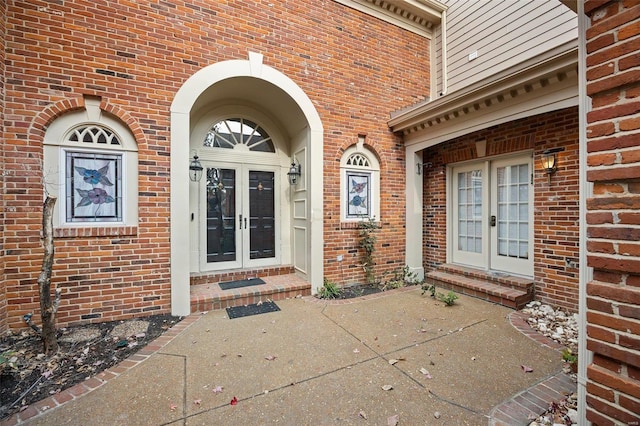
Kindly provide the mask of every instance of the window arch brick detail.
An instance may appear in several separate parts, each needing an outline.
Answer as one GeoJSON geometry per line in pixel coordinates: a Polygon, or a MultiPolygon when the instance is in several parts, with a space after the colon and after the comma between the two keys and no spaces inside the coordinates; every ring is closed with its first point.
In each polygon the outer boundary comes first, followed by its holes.
{"type": "MultiPolygon", "coordinates": [[[[27,137],[33,141],[37,140],[42,143],[47,128],[54,120],[63,115],[69,113],[82,109],[86,107],[84,98],[73,98],[59,101],[49,105],[33,118],[27,137]]],[[[106,99],[101,99],[100,105],[100,109],[105,112],[109,113],[116,117],[126,125],[132,133],[138,146],[147,146],[146,138],[142,128],[136,119],[127,112],[118,106],[110,103],[106,99]]]]}

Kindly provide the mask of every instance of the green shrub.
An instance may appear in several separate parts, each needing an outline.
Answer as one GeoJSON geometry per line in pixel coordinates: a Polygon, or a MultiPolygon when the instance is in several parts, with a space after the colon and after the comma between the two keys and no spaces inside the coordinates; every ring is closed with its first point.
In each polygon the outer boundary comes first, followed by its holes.
{"type": "Polygon", "coordinates": [[[324,278],[323,286],[318,289],[318,297],[322,299],[334,299],[339,297],[341,293],[341,289],[337,285],[337,284],[331,281],[326,278],[324,278]]]}

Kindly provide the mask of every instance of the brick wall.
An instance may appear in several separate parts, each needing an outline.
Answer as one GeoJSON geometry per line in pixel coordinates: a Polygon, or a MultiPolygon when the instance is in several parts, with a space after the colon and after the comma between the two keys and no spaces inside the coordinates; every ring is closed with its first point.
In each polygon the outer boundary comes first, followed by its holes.
{"type": "Polygon", "coordinates": [[[123,119],[137,136],[139,155],[139,226],[131,228],[83,232],[57,239],[53,283],[65,289],[58,316],[59,324],[115,319],[168,311],[170,306],[169,185],[169,107],[176,92],[186,79],[203,67],[223,60],[247,59],[249,50],[264,54],[264,62],[290,77],[308,94],[317,109],[324,125],[325,242],[326,276],[337,281],[361,281],[365,277],[356,254],[356,229],[342,229],[339,217],[339,161],[342,151],[356,142],[359,133],[367,133],[367,143],[376,151],[381,163],[382,226],[377,254],[381,270],[402,266],[404,245],[404,152],[399,138],[386,127],[389,112],[424,99],[429,93],[428,40],[328,0],[210,2],[206,1],[102,2],[71,0],[63,2],[38,1],[11,3],[8,10],[5,137],[6,184],[5,247],[5,278],[8,324],[19,328],[22,313],[38,310],[36,280],[41,261],[40,230],[42,199],[42,139],[45,127],[58,115],[83,105],[83,96],[99,96],[103,107],[123,119]],[[340,265],[330,262],[346,250],[350,253],[340,265]]]}
{"type": "Polygon", "coordinates": [[[557,307],[573,312],[578,311],[579,221],[578,210],[579,202],[578,113],[577,108],[569,108],[514,121],[486,129],[443,143],[425,151],[424,162],[432,162],[432,167],[425,169],[424,190],[424,267],[429,270],[446,261],[447,240],[443,231],[446,227],[446,179],[445,167],[453,163],[477,159],[476,141],[486,141],[486,158],[526,150],[534,150],[534,277],[536,284],[536,298],[557,307]],[[558,153],[558,170],[549,182],[548,177],[541,168],[540,162],[543,150],[564,146],[565,151],[558,153]]]}
{"type": "Polygon", "coordinates": [[[640,410],[640,243],[640,184],[640,62],[638,52],[640,48],[640,4],[636,1],[600,1],[586,0],[584,7],[590,23],[586,31],[586,46],[587,94],[591,99],[591,110],[587,115],[587,180],[593,183],[593,191],[587,198],[587,265],[593,268],[593,280],[587,283],[587,349],[593,352],[593,363],[587,367],[587,419],[597,425],[640,424],[640,410]]]}
{"type": "MultiPolygon", "coordinates": [[[[5,53],[6,49],[5,45],[6,31],[6,2],[1,2],[0,5],[0,141],[4,141],[4,124],[5,86],[5,53]]],[[[7,313],[6,290],[4,275],[4,265],[5,261],[4,244],[4,232],[0,232],[0,332],[7,328],[7,313]]],[[[0,142],[0,224],[4,225],[4,212],[5,208],[4,199],[4,144],[0,142]]]]}

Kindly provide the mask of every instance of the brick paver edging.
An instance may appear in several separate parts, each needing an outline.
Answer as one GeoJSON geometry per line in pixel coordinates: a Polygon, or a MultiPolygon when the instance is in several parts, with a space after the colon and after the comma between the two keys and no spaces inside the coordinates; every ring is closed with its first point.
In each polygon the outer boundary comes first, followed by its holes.
{"type": "Polygon", "coordinates": [[[46,412],[56,408],[70,401],[80,397],[102,386],[109,381],[140,364],[169,343],[177,336],[194,323],[203,315],[201,314],[193,314],[184,318],[157,338],[138,351],[116,365],[88,379],[43,400],[37,402],[29,406],[22,411],[6,419],[0,421],[0,426],[13,426],[34,418],[46,412]]]}
{"type": "MultiPolygon", "coordinates": [[[[542,414],[548,409],[551,402],[557,401],[576,391],[577,386],[573,379],[567,374],[560,372],[547,378],[535,385],[519,393],[508,400],[493,408],[490,415],[489,426],[503,426],[527,425],[532,421],[530,417],[534,418],[542,414]]],[[[531,339],[544,346],[560,351],[566,347],[540,333],[531,327],[527,321],[528,315],[520,311],[514,311],[509,314],[508,318],[513,327],[531,339]]]]}

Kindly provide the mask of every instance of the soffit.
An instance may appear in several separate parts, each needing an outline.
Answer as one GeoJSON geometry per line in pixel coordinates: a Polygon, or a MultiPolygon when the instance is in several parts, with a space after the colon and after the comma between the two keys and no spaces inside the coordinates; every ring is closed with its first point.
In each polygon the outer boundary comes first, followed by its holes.
{"type": "Polygon", "coordinates": [[[446,11],[447,7],[443,4],[435,0],[333,0],[339,3],[383,20],[403,28],[430,38],[432,35],[432,29],[441,23],[443,13],[446,11]]]}
{"type": "Polygon", "coordinates": [[[395,132],[401,132],[405,135],[424,131],[437,126],[442,126],[455,121],[464,120],[465,116],[481,109],[486,109],[517,97],[524,96],[542,87],[546,87],[563,81],[577,73],[577,41],[572,41],[535,58],[510,68],[487,79],[433,101],[425,101],[391,113],[391,118],[388,122],[389,127],[395,132]]]}

